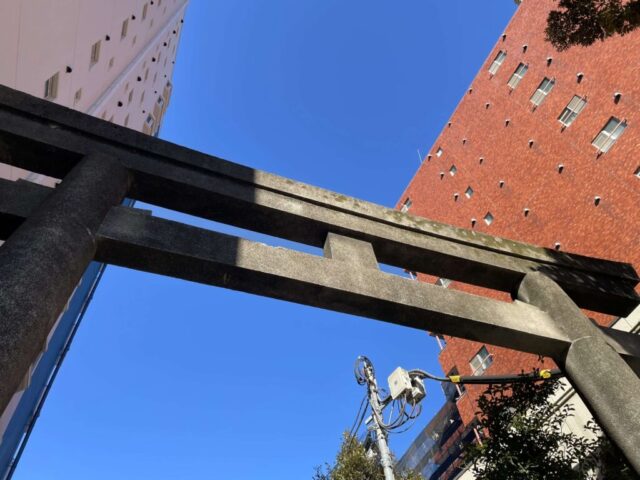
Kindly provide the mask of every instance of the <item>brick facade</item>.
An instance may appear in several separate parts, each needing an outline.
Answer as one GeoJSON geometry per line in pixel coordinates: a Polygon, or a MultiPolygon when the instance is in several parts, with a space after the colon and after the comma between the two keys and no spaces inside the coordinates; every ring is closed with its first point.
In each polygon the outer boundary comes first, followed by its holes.
{"type": "MultiPolygon", "coordinates": [[[[499,236],[575,253],[631,263],[640,271],[640,155],[640,130],[636,122],[640,120],[640,29],[622,37],[616,36],[588,47],[574,47],[560,53],[544,39],[547,13],[558,4],[555,0],[524,0],[496,44],[399,201],[398,207],[408,198],[412,200],[411,214],[499,236]],[[611,117],[626,121],[627,127],[608,152],[599,154],[592,142],[611,117]],[[575,94],[586,99],[586,105],[571,125],[565,128],[557,119],[575,94]],[[544,78],[553,79],[555,84],[542,103],[535,108],[530,99],[544,78]],[[529,68],[515,89],[511,89],[506,83],[521,62],[529,68]],[[494,76],[488,70],[500,50],[508,54],[494,76]],[[483,219],[488,212],[494,217],[489,225],[483,219]],[[469,187],[474,191],[469,199],[465,193],[469,187]]],[[[456,367],[461,375],[472,374],[469,361],[483,345],[447,336],[447,344],[438,358],[445,373],[456,367]]],[[[540,365],[536,356],[488,345],[494,360],[487,373],[496,374],[527,370],[540,365]]],[[[471,385],[457,403],[463,420],[467,424],[476,410],[475,400],[484,387],[471,385]]],[[[481,289],[455,282],[450,287],[478,293],[481,289]]],[[[593,315],[601,324],[608,324],[613,319],[600,315],[593,315]]],[[[419,275],[421,281],[434,281],[432,277],[419,275]]],[[[494,291],[483,295],[499,296],[494,291]]]]}

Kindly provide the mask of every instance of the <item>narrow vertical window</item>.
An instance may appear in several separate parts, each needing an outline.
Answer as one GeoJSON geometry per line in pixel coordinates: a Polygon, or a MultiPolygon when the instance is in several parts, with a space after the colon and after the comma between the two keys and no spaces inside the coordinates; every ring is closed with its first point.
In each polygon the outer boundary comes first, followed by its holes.
{"type": "Polygon", "coordinates": [[[82,97],[82,90],[80,87],[75,93],[74,98],[74,102],[75,104],[79,103],[82,97]]]}
{"type": "Polygon", "coordinates": [[[560,123],[567,127],[572,124],[578,115],[582,110],[586,104],[586,99],[580,97],[576,95],[572,99],[562,112],[558,119],[560,123]]]}
{"type": "Polygon", "coordinates": [[[499,51],[494,60],[489,68],[489,72],[493,75],[495,75],[499,69],[507,55],[506,52],[500,51],[499,51]]]}
{"type": "Polygon", "coordinates": [[[545,99],[546,97],[552,89],[555,83],[555,81],[551,79],[545,77],[532,96],[530,100],[535,106],[539,106],[545,99]]]}
{"type": "Polygon", "coordinates": [[[404,213],[408,212],[411,206],[412,206],[412,202],[410,198],[408,196],[403,203],[401,207],[401,212],[404,213]]]}
{"type": "Polygon", "coordinates": [[[520,63],[509,80],[507,85],[513,89],[515,89],[526,73],[528,69],[528,66],[522,63],[520,63]]]}
{"type": "Polygon", "coordinates": [[[94,65],[98,62],[100,57],[100,53],[101,41],[97,41],[99,42],[94,43],[91,48],[90,61],[90,66],[94,65]]]}
{"type": "Polygon", "coordinates": [[[122,39],[126,38],[128,30],[128,18],[122,22],[121,33],[121,39],[122,39]]]}
{"type": "Polygon", "coordinates": [[[484,345],[478,352],[470,361],[470,366],[472,370],[472,375],[477,376],[482,375],[489,367],[493,361],[493,357],[488,351],[484,345]]]}
{"type": "Polygon", "coordinates": [[[44,98],[51,100],[57,98],[58,89],[59,73],[57,72],[45,81],[44,90],[44,98]]]}
{"type": "Polygon", "coordinates": [[[148,8],[148,4],[146,2],[143,7],[142,14],[142,20],[145,20],[147,15],[148,8]]]}
{"type": "Polygon", "coordinates": [[[592,145],[596,147],[600,152],[607,152],[620,136],[627,126],[626,122],[620,120],[612,116],[607,123],[593,141],[592,145]]]}
{"type": "Polygon", "coordinates": [[[143,133],[150,134],[153,132],[154,120],[152,116],[153,115],[148,115],[144,123],[143,128],[143,133]]]}

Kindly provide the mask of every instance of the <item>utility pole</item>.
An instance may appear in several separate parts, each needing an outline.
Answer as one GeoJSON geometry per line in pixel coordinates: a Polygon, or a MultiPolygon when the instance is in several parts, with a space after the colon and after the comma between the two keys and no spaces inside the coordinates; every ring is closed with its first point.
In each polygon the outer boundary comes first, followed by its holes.
{"type": "Polygon", "coordinates": [[[372,410],[372,415],[378,448],[380,453],[380,460],[384,472],[385,480],[395,480],[393,469],[393,464],[387,440],[387,434],[383,427],[382,410],[380,403],[377,384],[371,363],[367,361],[364,365],[364,375],[367,383],[369,400],[372,410]]]}

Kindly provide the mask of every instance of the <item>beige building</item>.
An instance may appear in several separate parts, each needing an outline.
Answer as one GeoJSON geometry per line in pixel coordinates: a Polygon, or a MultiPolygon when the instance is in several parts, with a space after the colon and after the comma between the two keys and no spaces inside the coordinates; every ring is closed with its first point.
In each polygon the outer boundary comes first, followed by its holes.
{"type": "MultiPolygon", "coordinates": [[[[172,75],[186,7],[188,0],[0,0],[0,83],[15,89],[150,135],[157,135],[172,92],[172,75]]],[[[103,269],[102,265],[93,263],[88,269],[66,308],[50,331],[46,345],[25,376],[24,380],[5,411],[0,413],[0,480],[9,479],[12,474],[57,371],[103,269]]],[[[22,179],[54,187],[58,180],[0,163],[0,178],[15,180],[22,179]]]]}
{"type": "MultiPolygon", "coordinates": [[[[187,0],[11,0],[0,2],[0,83],[10,87],[145,133],[156,134],[169,101],[172,88],[171,79],[187,0]]],[[[14,179],[26,177],[35,182],[36,177],[16,168],[1,165],[0,177],[14,179]]],[[[53,183],[38,176],[40,182],[53,183]]]]}

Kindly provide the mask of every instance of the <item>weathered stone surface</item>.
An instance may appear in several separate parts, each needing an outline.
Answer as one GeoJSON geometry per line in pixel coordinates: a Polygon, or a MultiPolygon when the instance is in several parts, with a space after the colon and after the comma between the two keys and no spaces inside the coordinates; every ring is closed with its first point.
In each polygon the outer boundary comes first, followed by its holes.
{"type": "Polygon", "coordinates": [[[554,324],[570,338],[569,349],[554,356],[557,363],[561,365],[568,378],[604,430],[625,455],[636,471],[640,471],[640,379],[615,350],[607,342],[600,328],[581,312],[557,284],[540,273],[533,273],[526,275],[518,292],[518,298],[547,312],[553,319],[554,324]]]}
{"type": "Polygon", "coordinates": [[[136,179],[129,195],[134,199],[322,248],[328,234],[333,233],[371,243],[379,262],[513,293],[525,274],[532,271],[541,271],[558,282],[580,307],[625,316],[638,304],[638,294],[633,290],[638,281],[636,272],[628,265],[583,257],[524,244],[419,218],[356,199],[273,175],[177,146],[0,86],[0,160],[52,176],[62,176],[86,153],[98,151],[120,158],[136,179]]]}
{"type": "Polygon", "coordinates": [[[104,217],[111,207],[121,202],[129,186],[129,174],[116,159],[100,155],[91,155],[78,164],[58,187],[8,239],[0,249],[0,412],[4,409],[26,374],[32,362],[43,348],[50,328],[62,311],[87,266],[94,258],[96,247],[95,235],[104,217]]]}

